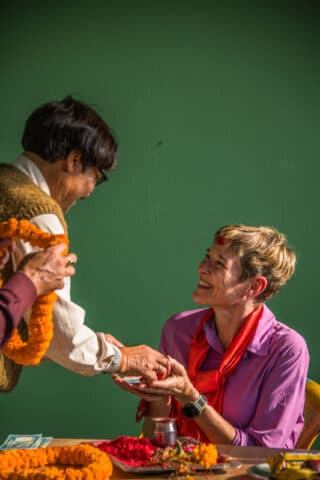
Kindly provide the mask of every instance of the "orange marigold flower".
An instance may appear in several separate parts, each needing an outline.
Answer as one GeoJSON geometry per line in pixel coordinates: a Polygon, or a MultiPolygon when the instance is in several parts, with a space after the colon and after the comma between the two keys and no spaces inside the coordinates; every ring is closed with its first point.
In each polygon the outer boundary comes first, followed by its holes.
{"type": "Polygon", "coordinates": [[[207,469],[216,464],[217,463],[218,455],[217,447],[213,444],[208,444],[202,443],[198,445],[197,445],[192,452],[192,456],[194,460],[202,465],[207,469]]]}

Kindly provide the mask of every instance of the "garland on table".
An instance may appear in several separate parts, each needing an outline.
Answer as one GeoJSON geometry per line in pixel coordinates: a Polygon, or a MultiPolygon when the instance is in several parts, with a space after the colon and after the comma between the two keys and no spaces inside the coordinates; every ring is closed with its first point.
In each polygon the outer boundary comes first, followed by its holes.
{"type": "Polygon", "coordinates": [[[31,449],[16,449],[0,452],[0,478],[4,480],[108,480],[112,473],[112,464],[108,455],[93,446],[87,445],[79,445],[70,447],[51,447],[31,449]]]}
{"type": "MultiPolygon", "coordinates": [[[[18,364],[23,365],[38,365],[46,352],[49,346],[53,336],[53,325],[52,316],[53,306],[57,298],[56,293],[52,292],[48,294],[38,297],[32,308],[28,328],[28,339],[25,343],[21,338],[16,328],[3,350],[3,352],[6,356],[18,364]]],[[[0,223],[0,237],[4,238],[19,239],[29,242],[33,246],[37,246],[41,248],[46,248],[62,242],[66,243],[66,255],[69,242],[65,235],[54,235],[43,231],[26,220],[19,220],[12,218],[7,221],[0,223]]],[[[5,254],[8,247],[0,250],[0,257],[5,254]]]]}

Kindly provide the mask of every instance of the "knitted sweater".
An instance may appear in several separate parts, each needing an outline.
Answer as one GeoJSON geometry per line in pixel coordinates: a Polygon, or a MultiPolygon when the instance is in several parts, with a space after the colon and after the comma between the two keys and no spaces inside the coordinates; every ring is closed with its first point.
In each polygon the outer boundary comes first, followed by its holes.
{"type": "Polygon", "coordinates": [[[26,219],[28,220],[38,215],[50,213],[54,214],[58,217],[67,233],[67,227],[62,210],[55,200],[44,192],[26,175],[17,168],[8,164],[0,164],[0,223],[12,217],[19,220],[26,219]]]}
{"type": "MultiPolygon", "coordinates": [[[[34,217],[43,214],[55,214],[59,219],[67,234],[67,227],[62,210],[57,202],[35,185],[30,178],[14,166],[7,164],[0,164],[0,222],[6,221],[10,218],[22,219],[29,220],[34,217]]],[[[17,383],[22,367],[10,360],[0,353],[0,391],[8,392],[12,390],[17,383]]],[[[0,274],[4,281],[10,277],[13,271],[11,262],[8,262],[7,266],[0,274]]],[[[23,318],[19,325],[19,331],[24,340],[27,336],[27,328],[23,318]]]]}

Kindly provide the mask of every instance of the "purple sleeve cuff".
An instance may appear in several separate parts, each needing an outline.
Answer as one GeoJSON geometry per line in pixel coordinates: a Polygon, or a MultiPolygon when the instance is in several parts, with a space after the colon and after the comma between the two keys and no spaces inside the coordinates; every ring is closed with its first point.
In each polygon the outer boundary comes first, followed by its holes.
{"type": "Polygon", "coordinates": [[[37,297],[35,286],[29,278],[21,272],[15,272],[0,290],[0,349],[2,348],[12,333],[13,329],[17,326],[26,310],[29,307],[34,303],[37,297]]]}
{"type": "Polygon", "coordinates": [[[17,299],[20,303],[23,310],[27,309],[31,305],[34,303],[37,297],[36,289],[32,281],[22,272],[18,271],[13,274],[7,282],[3,285],[2,290],[9,290],[17,299]]]}

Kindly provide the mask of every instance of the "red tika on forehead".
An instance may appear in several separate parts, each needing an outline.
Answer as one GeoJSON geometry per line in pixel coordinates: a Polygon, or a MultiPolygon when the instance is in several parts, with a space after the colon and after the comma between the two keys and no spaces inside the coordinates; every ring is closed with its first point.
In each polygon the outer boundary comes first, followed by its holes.
{"type": "Polygon", "coordinates": [[[219,245],[225,245],[226,243],[225,239],[221,236],[218,236],[216,240],[216,243],[219,245]]]}

